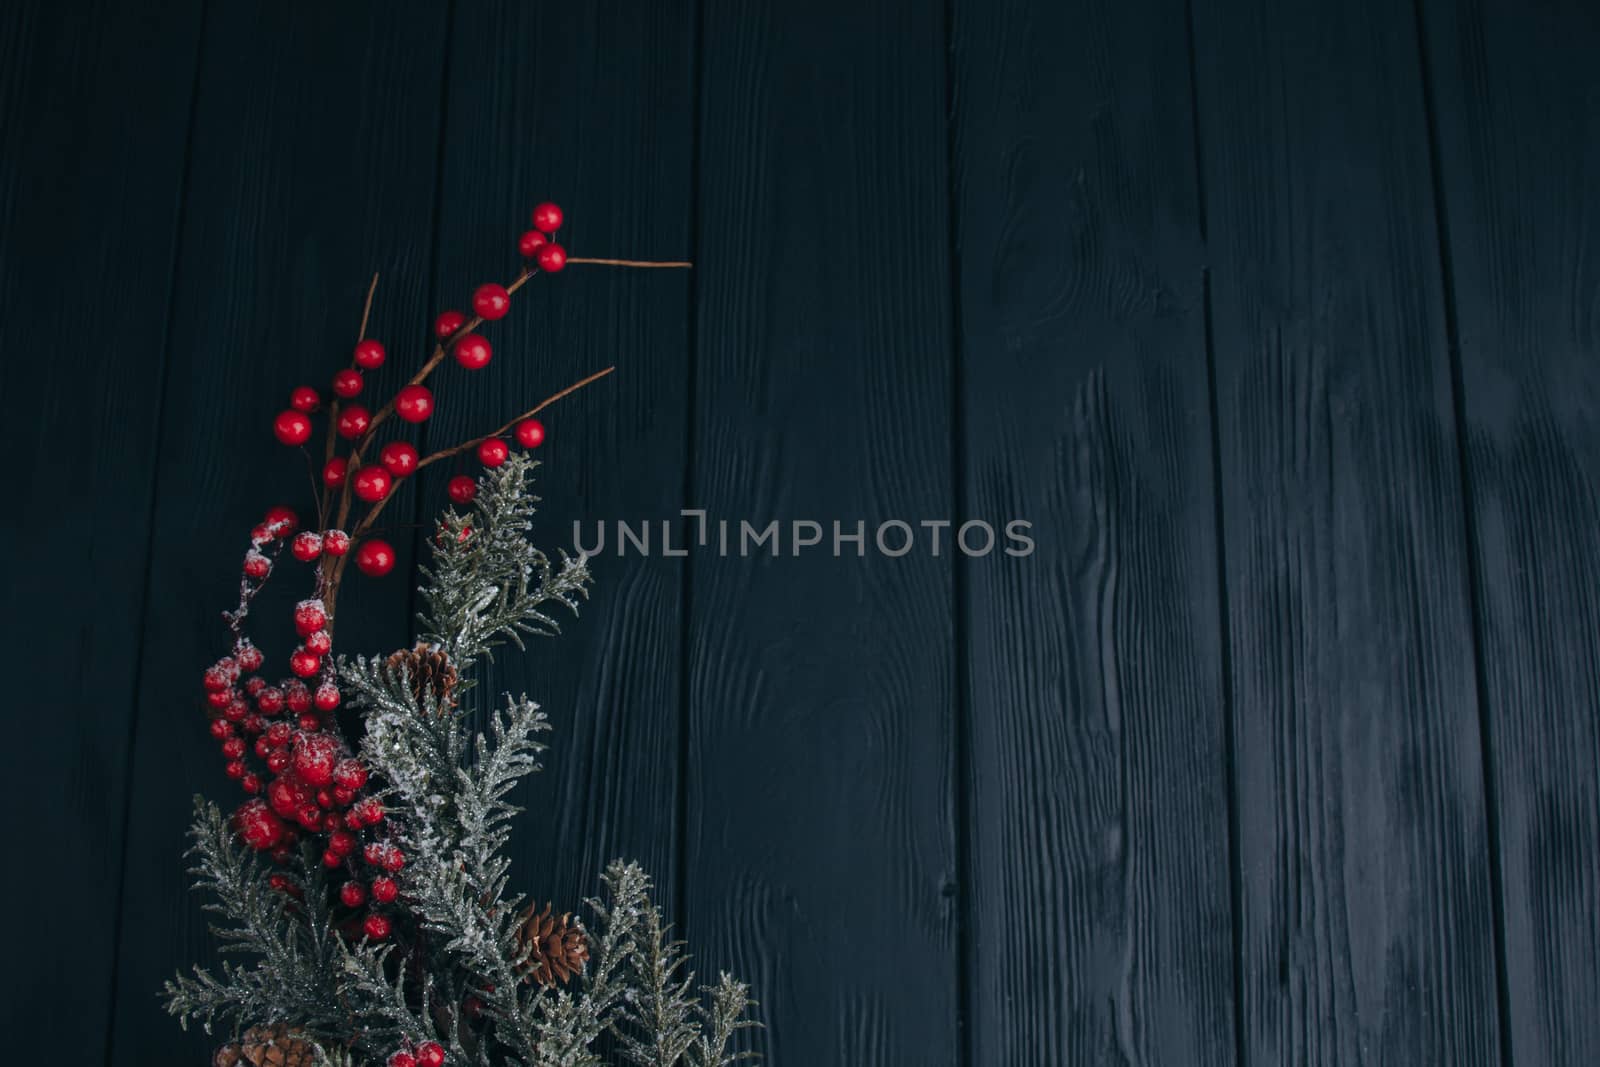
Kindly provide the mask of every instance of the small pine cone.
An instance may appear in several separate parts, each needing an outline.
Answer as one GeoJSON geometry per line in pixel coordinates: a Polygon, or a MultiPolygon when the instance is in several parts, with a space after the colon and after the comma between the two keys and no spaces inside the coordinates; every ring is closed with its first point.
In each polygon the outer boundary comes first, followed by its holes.
{"type": "Polygon", "coordinates": [[[409,676],[412,691],[419,704],[424,704],[424,695],[431,691],[440,714],[444,713],[454,706],[453,693],[459,679],[458,672],[444,652],[434,650],[424,643],[418,643],[414,649],[396,651],[387,660],[388,669],[397,674],[403,667],[409,676]]]}
{"type": "Polygon", "coordinates": [[[213,1056],[213,1067],[313,1067],[316,1061],[316,1048],[310,1038],[301,1031],[281,1023],[268,1026],[259,1026],[248,1029],[237,1042],[220,1047],[213,1056]]]}
{"type": "Polygon", "coordinates": [[[543,911],[536,914],[531,903],[522,913],[522,921],[517,936],[521,951],[517,971],[523,977],[547,986],[567,982],[574,974],[583,972],[588,956],[587,939],[581,927],[576,924],[568,912],[556,917],[552,915],[552,907],[547,904],[543,911]]]}

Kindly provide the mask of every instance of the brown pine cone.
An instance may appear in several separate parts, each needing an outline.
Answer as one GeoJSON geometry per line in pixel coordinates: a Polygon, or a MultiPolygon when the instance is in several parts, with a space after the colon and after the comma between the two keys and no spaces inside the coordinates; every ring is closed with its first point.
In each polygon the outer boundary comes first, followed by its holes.
{"type": "Polygon", "coordinates": [[[238,1041],[219,1047],[213,1057],[213,1067],[311,1067],[315,1062],[315,1046],[306,1034],[281,1023],[248,1028],[238,1041]]]}
{"type": "Polygon", "coordinates": [[[570,912],[555,918],[548,903],[541,913],[536,914],[531,903],[522,913],[522,922],[517,936],[521,951],[517,972],[523,977],[547,986],[567,982],[574,974],[583,972],[588,956],[587,940],[582,928],[572,921],[570,912]]]}
{"type": "Polygon", "coordinates": [[[424,696],[431,691],[440,714],[444,713],[454,706],[453,692],[459,680],[458,672],[445,653],[433,649],[425,643],[418,643],[414,649],[397,651],[388,658],[387,667],[396,674],[403,667],[407,672],[413,694],[421,706],[425,703],[424,696]]]}

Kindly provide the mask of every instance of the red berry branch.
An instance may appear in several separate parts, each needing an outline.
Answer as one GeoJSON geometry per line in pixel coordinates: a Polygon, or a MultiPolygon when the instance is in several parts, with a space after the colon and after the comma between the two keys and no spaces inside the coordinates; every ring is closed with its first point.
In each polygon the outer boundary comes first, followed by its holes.
{"type": "MultiPolygon", "coordinates": [[[[690,263],[571,257],[551,238],[563,221],[560,207],[544,202],[533,211],[534,228],[521,235],[517,247],[527,262],[510,284],[483,283],[472,295],[472,316],[450,309],[435,318],[433,351],[416,372],[374,413],[357,400],[368,388],[366,375],[388,361],[384,344],[367,336],[377,276],[369,288],[351,361],[331,378],[315,529],[299,529],[299,517],[287,507],[273,507],[253,530],[243,563],[238,607],[224,616],[234,637],[231,651],[206,671],[203,679],[212,735],[220,744],[227,772],[250,797],[234,814],[234,824],[244,842],[284,865],[301,836],[315,835],[325,867],[347,874],[337,894],[347,927],[377,941],[390,936],[394,920],[386,909],[399,895],[393,875],[404,867],[407,856],[385,836],[383,803],[366,792],[369,770],[352,752],[333,715],[341,701],[332,655],[335,603],[349,561],[369,577],[391,572],[397,560],[392,545],[368,534],[401,481],[432,463],[472,450],[485,468],[506,463],[512,442],[526,449],[542,445],[546,429],[535,416],[549,405],[613,372],[610,366],[566,387],[492,431],[423,457],[411,443],[393,439],[377,449],[376,462],[365,462],[377,429],[392,417],[418,425],[434,414],[435,396],[425,383],[449,354],[466,370],[481,370],[491,360],[492,346],[475,330],[508,314],[513,296],[537,273],[557,273],[570,264],[684,268],[690,263]],[[312,595],[293,608],[292,623],[300,642],[287,659],[289,675],[273,683],[261,673],[266,659],[245,631],[251,604],[273,574],[285,545],[294,561],[315,566],[312,595]],[[358,503],[367,509],[348,532],[346,528],[358,503]]],[[[290,392],[289,407],[274,417],[273,434],[285,445],[302,447],[311,439],[323,398],[304,384],[290,392]]],[[[449,480],[447,494],[457,504],[470,503],[476,492],[476,480],[462,475],[449,480]]],[[[402,1056],[435,1067],[443,1051],[427,1042],[402,1056]]],[[[295,896],[304,892],[286,872],[273,873],[272,885],[295,896]]]]}

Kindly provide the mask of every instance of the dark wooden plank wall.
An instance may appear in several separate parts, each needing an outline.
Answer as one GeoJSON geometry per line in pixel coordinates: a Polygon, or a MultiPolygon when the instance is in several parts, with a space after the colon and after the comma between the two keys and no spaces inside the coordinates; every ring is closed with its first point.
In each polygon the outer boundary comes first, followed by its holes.
{"type": "MultiPolygon", "coordinates": [[[[245,529],[273,499],[304,500],[305,474],[263,430],[291,384],[323,381],[353,339],[369,271],[383,272],[371,328],[394,353],[380,390],[423,355],[431,315],[517,267],[511,244],[536,199],[562,201],[573,253],[697,259],[694,275],[579,268],[530,286],[483,373],[446,368],[428,443],[447,443],[606,363],[622,372],[550,413],[544,543],[570,543],[570,520],[671,519],[685,505],[784,529],[784,557],[599,558],[597,598],[565,635],[499,667],[491,685],[533,692],[556,721],[549,771],[527,787],[517,870],[528,890],[568,906],[614,853],[646,860],[706,969],[729,968],[755,981],[778,1063],[1587,1063],[1595,1059],[1600,876],[1595,577],[1594,178],[1597,17],[1580,1],[1322,5],[1241,0],[847,4],[356,4],[280,11],[224,0],[149,9],[110,0],[81,7],[12,3],[0,15],[0,339],[6,352],[4,448],[14,463],[5,639],[49,680],[0,767],[19,846],[50,871],[52,906],[18,932],[4,1001],[35,1060],[204,1063],[208,1040],[178,1034],[154,1003],[162,978],[212,951],[179,861],[190,792],[226,790],[192,704],[200,669],[218,653],[245,529]],[[931,555],[883,558],[870,542],[878,521],[1031,519],[1032,557],[931,555]],[[866,557],[786,553],[794,519],[867,523],[866,557]]],[[[406,582],[351,580],[345,647],[398,645],[411,606],[406,582]]],[[[437,471],[395,504],[393,540],[410,563],[448,472],[437,471]]]]}

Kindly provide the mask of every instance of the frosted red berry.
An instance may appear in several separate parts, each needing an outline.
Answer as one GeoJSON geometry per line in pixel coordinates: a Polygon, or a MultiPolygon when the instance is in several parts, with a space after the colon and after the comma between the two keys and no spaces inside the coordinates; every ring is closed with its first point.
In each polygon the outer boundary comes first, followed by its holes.
{"type": "Polygon", "coordinates": [[[464,505],[469,503],[476,497],[477,487],[475,480],[468,476],[460,475],[451,478],[447,485],[447,492],[449,497],[454,503],[464,505]]]}
{"type": "Polygon", "coordinates": [[[218,719],[210,720],[208,730],[215,739],[223,740],[232,736],[234,732],[233,724],[224,719],[218,719]]]}
{"type": "Polygon", "coordinates": [[[396,873],[404,868],[406,861],[406,856],[399,848],[391,846],[385,852],[382,861],[383,867],[391,873],[396,873]]]}
{"type": "Polygon", "coordinates": [[[359,404],[351,404],[341,411],[338,419],[337,428],[339,435],[347,439],[352,439],[358,437],[366,431],[371,423],[371,416],[369,411],[363,406],[359,404]]]}
{"type": "Polygon", "coordinates": [[[315,412],[320,407],[320,397],[316,390],[308,386],[299,386],[292,390],[290,397],[290,406],[293,410],[305,413],[315,412]]]}
{"type": "Polygon", "coordinates": [[[546,436],[545,428],[538,419],[531,418],[520,421],[515,428],[515,435],[519,444],[526,448],[535,448],[542,444],[546,436]]]}
{"type": "Polygon", "coordinates": [[[321,859],[324,866],[330,869],[337,868],[343,864],[344,858],[330,848],[324,851],[321,859]]]}
{"type": "Polygon", "coordinates": [[[518,244],[519,253],[525,258],[533,258],[537,253],[538,248],[549,240],[547,235],[535,229],[524,232],[519,239],[518,244]]]}
{"type": "Polygon", "coordinates": [[[235,779],[241,779],[246,772],[246,767],[242,760],[237,759],[226,762],[224,770],[227,777],[235,779]]]}
{"type": "MultiPolygon", "coordinates": [[[[333,792],[333,796],[336,804],[340,806],[348,806],[355,798],[355,791],[342,787],[336,787],[333,792]]],[[[354,823],[350,825],[358,825],[354,823]]]]}
{"type": "Polygon", "coordinates": [[[302,637],[323,628],[328,620],[322,601],[315,599],[300,601],[295,607],[293,617],[296,630],[302,637]]]}
{"type": "Polygon", "coordinates": [[[333,556],[344,556],[350,547],[350,539],[347,533],[341,530],[330,530],[323,534],[323,549],[326,554],[333,556]]]}
{"type": "Polygon", "coordinates": [[[380,465],[394,478],[403,478],[415,472],[419,461],[418,451],[413,445],[403,441],[393,441],[384,445],[379,454],[380,465]]]}
{"type": "Polygon", "coordinates": [[[466,317],[462,312],[452,309],[440,313],[434,321],[434,332],[436,337],[442,340],[450,336],[460,329],[466,321],[466,317]]]}
{"type": "Polygon", "coordinates": [[[363,850],[363,858],[369,865],[382,867],[386,849],[390,847],[381,842],[369,842],[363,850]]]}
{"type": "MultiPolygon", "coordinates": [[[[261,651],[246,640],[239,646],[234,658],[238,670],[245,672],[257,671],[265,660],[261,651]]],[[[247,686],[252,683],[262,681],[259,679],[251,679],[247,686]]]]}
{"type": "Polygon", "coordinates": [[[477,449],[477,457],[483,465],[493,468],[502,465],[509,456],[509,448],[506,442],[498,438],[491,438],[480,443],[477,449]]]}
{"type": "Polygon", "coordinates": [[[508,313],[510,305],[510,294],[503,286],[493,283],[486,283],[478,287],[473,294],[472,305],[476,314],[484,320],[492,321],[502,318],[508,313]]]}
{"type": "Polygon", "coordinates": [[[410,384],[401,388],[396,397],[395,404],[395,412],[402,420],[412,423],[420,423],[429,418],[433,412],[434,402],[431,391],[426,387],[419,384],[410,384]]]}
{"type": "Polygon", "coordinates": [[[287,537],[293,534],[299,526],[299,520],[296,512],[284,505],[277,505],[268,509],[263,518],[263,522],[267,527],[271,537],[287,537]]]}
{"type": "Polygon", "coordinates": [[[340,887],[340,899],[342,904],[349,908],[357,908],[364,904],[367,898],[367,889],[358,881],[348,881],[340,887]]]}
{"type": "Polygon", "coordinates": [[[233,693],[229,690],[210,691],[207,695],[207,701],[210,706],[214,708],[221,709],[225,708],[233,701],[233,693]]]}
{"type": "Polygon", "coordinates": [[[348,399],[357,395],[362,391],[364,384],[364,378],[360,371],[352,368],[348,368],[337,371],[332,379],[331,388],[335,395],[341,398],[348,399]]]}
{"type": "Polygon", "coordinates": [[[320,685],[314,695],[315,706],[320,710],[325,712],[334,710],[340,705],[341,695],[336,686],[329,684],[320,685]]]}
{"type": "Polygon", "coordinates": [[[356,803],[350,810],[349,817],[353,825],[373,827],[381,823],[385,817],[385,810],[381,801],[374,797],[368,797],[356,803]]]}
{"type": "Polygon", "coordinates": [[[550,273],[560,272],[565,267],[567,260],[566,252],[561,245],[553,242],[540,246],[537,253],[537,260],[541,270],[550,273]]]}
{"type": "Polygon", "coordinates": [[[454,347],[454,354],[457,361],[462,367],[471,370],[481,369],[490,362],[492,355],[492,348],[489,342],[479,335],[472,333],[461,338],[454,347]]]}
{"type": "Polygon", "coordinates": [[[354,491],[356,496],[363,501],[373,503],[380,501],[388,495],[393,485],[393,477],[386,468],[381,466],[366,466],[359,469],[354,479],[354,491]]]}
{"type": "Polygon", "coordinates": [[[391,903],[398,897],[398,885],[393,879],[386,876],[381,876],[374,879],[371,884],[371,896],[374,901],[380,903],[391,903]]]}
{"type": "Polygon", "coordinates": [[[394,1052],[387,1061],[386,1067],[417,1067],[417,1062],[414,1056],[410,1053],[402,1050],[394,1052]]]}
{"type": "Polygon", "coordinates": [[[304,683],[296,679],[291,681],[285,688],[286,702],[289,710],[297,714],[307,711],[311,705],[311,696],[310,691],[304,683]]]}
{"type": "Polygon", "coordinates": [[[232,683],[232,675],[227,667],[219,663],[207,669],[204,675],[203,684],[206,690],[215,692],[228,689],[232,683]]]}
{"type": "Polygon", "coordinates": [[[275,774],[280,773],[286,769],[290,762],[290,757],[287,751],[280,749],[271,753],[267,758],[267,764],[268,770],[275,774]]]}
{"type": "Polygon", "coordinates": [[[394,567],[396,560],[394,549],[385,540],[373,538],[362,542],[356,553],[356,564],[362,573],[370,577],[381,577],[388,574],[394,567]]]}
{"type": "Polygon", "coordinates": [[[245,802],[234,814],[234,824],[242,839],[250,848],[260,851],[271,849],[282,840],[285,828],[280,818],[262,800],[254,799],[245,802]]]}
{"type": "Polygon", "coordinates": [[[336,785],[342,788],[350,790],[357,790],[365,784],[368,778],[368,772],[362,763],[354,759],[346,759],[339,762],[334,769],[333,780],[336,785]]]}
{"type": "Polygon", "coordinates": [[[320,656],[326,656],[331,650],[331,637],[326,630],[319,629],[305,636],[304,642],[306,649],[320,656]]]}
{"type": "Polygon", "coordinates": [[[443,1067],[446,1056],[444,1048],[436,1042],[428,1041],[416,1046],[414,1051],[417,1067],[443,1067]]]}
{"type": "Polygon", "coordinates": [[[348,471],[348,459],[338,455],[327,460],[322,471],[322,478],[325,485],[332,488],[342,487],[345,483],[348,471]]]}
{"type": "Polygon", "coordinates": [[[264,738],[271,744],[279,746],[286,745],[292,738],[293,731],[289,723],[283,721],[279,721],[272,724],[265,733],[264,738]]]}
{"type": "Polygon", "coordinates": [[[223,756],[227,759],[241,759],[246,752],[246,743],[242,737],[233,736],[224,740],[221,746],[223,756]]]}
{"type": "Polygon", "coordinates": [[[297,719],[297,724],[300,730],[308,732],[315,732],[321,728],[321,720],[318,713],[309,711],[299,715],[297,719]]]}
{"type": "Polygon", "coordinates": [[[562,225],[564,216],[560,207],[552,202],[542,202],[535,207],[532,214],[532,220],[536,229],[546,234],[554,233],[562,225]]]}
{"type": "Polygon", "coordinates": [[[252,772],[246,773],[240,781],[241,786],[245,792],[252,794],[260,793],[262,788],[262,781],[258,774],[252,772]]]}
{"type": "Polygon", "coordinates": [[[341,829],[333,831],[329,836],[328,843],[328,848],[341,856],[348,855],[355,850],[357,843],[355,835],[346,830],[341,829]]]}
{"type": "Polygon", "coordinates": [[[308,531],[303,531],[296,535],[291,544],[291,553],[297,560],[308,563],[317,559],[322,553],[322,539],[318,534],[308,531]]]}
{"type": "Polygon", "coordinates": [[[297,410],[289,409],[279,413],[274,420],[274,434],[281,443],[291,446],[297,446],[306,442],[312,434],[312,423],[306,414],[297,410]]]}
{"type": "Polygon", "coordinates": [[[291,655],[289,660],[291,669],[295,674],[301,677],[309,677],[319,673],[321,658],[308,650],[301,649],[296,651],[291,655]]]}
{"type": "Polygon", "coordinates": [[[381,342],[370,339],[360,341],[354,348],[353,359],[358,367],[366,369],[376,369],[384,364],[386,357],[386,350],[381,342]]]}

